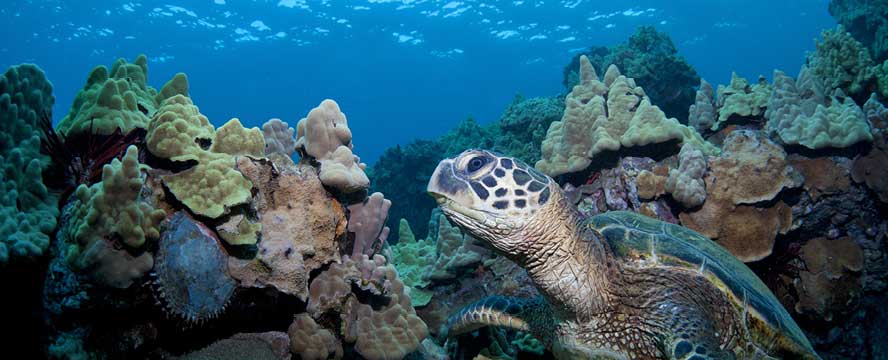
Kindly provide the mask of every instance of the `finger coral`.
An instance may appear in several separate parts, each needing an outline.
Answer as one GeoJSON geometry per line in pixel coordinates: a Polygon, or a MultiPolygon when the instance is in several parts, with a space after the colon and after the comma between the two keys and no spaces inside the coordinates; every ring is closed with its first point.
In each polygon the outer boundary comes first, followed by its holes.
{"type": "Polygon", "coordinates": [[[304,154],[311,157],[320,163],[320,169],[319,176],[324,184],[345,193],[351,193],[366,189],[369,185],[369,180],[364,172],[365,165],[352,153],[353,145],[351,132],[348,127],[346,116],[341,112],[337,102],[328,99],[323,101],[319,106],[311,110],[306,118],[300,120],[297,126],[297,134],[296,147],[304,154]]]}
{"type": "Polygon", "coordinates": [[[42,171],[49,165],[49,159],[40,153],[41,139],[38,115],[51,113],[53,101],[52,87],[38,66],[26,64],[9,68],[0,78],[0,265],[12,260],[25,260],[42,256],[50,243],[50,235],[56,225],[56,219],[59,214],[56,195],[51,193],[43,183],[42,171]]]}

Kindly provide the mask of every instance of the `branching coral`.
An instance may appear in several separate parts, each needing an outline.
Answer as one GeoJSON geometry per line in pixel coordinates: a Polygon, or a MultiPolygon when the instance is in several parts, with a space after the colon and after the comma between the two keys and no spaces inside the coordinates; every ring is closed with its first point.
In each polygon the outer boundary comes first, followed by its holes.
{"type": "Polygon", "coordinates": [[[125,250],[117,250],[116,247],[123,246],[132,249],[141,248],[147,240],[157,240],[159,236],[159,225],[165,216],[164,212],[142,201],[141,194],[143,184],[136,146],[130,146],[122,161],[116,159],[104,167],[102,181],[89,187],[82,185],[77,189],[74,195],[78,203],[72,208],[70,228],[66,232],[70,238],[66,255],[69,265],[74,269],[80,271],[90,271],[96,276],[96,280],[110,286],[124,288],[129,286],[134,278],[139,277],[152,266],[150,254],[145,253],[137,258],[128,258],[125,250]],[[111,245],[119,241],[118,246],[111,245]]]}
{"type": "Polygon", "coordinates": [[[718,121],[712,125],[711,130],[715,131],[724,124],[728,122],[735,122],[745,118],[747,120],[759,118],[764,114],[772,90],[770,85],[766,81],[764,77],[760,77],[757,84],[750,86],[748,82],[745,78],[739,77],[736,73],[732,73],[732,78],[729,86],[719,85],[717,94],[718,112],[718,121]]]}
{"type": "Polygon", "coordinates": [[[845,30],[844,26],[840,25],[835,29],[822,31],[822,40],[816,42],[816,51],[808,54],[807,59],[807,65],[815,75],[823,80],[826,91],[831,92],[836,89],[840,89],[845,93],[862,102],[877,85],[875,64],[867,50],[845,30]]]}
{"type": "Polygon", "coordinates": [[[580,171],[589,166],[596,155],[605,151],[615,151],[623,147],[642,146],[674,140],[680,142],[697,144],[705,153],[716,153],[717,149],[703,140],[693,129],[683,125],[673,118],[667,118],[659,108],[651,104],[643,89],[635,84],[634,80],[622,75],[615,65],[610,66],[601,82],[588,58],[583,55],[580,59],[580,82],[566,98],[566,108],[562,120],[551,123],[542,147],[542,159],[536,164],[537,168],[551,176],[580,171]]]}
{"type": "Polygon", "coordinates": [[[20,65],[8,69],[0,79],[0,265],[12,260],[22,260],[42,256],[51,241],[49,235],[55,227],[58,214],[57,197],[48,191],[42,180],[42,173],[49,163],[49,159],[40,153],[41,145],[39,115],[51,113],[53,101],[52,87],[40,69],[33,65],[20,65]]]}
{"type": "Polygon", "coordinates": [[[429,280],[438,281],[452,279],[458,276],[461,270],[471,269],[472,267],[480,264],[485,258],[491,255],[491,251],[483,247],[471,236],[462,232],[460,228],[450,223],[443,214],[436,214],[439,216],[438,223],[438,229],[436,247],[436,258],[431,272],[427,273],[426,276],[429,280]]]}
{"type": "Polygon", "coordinates": [[[435,240],[431,238],[417,240],[412,231],[409,224],[405,219],[401,219],[399,226],[399,239],[396,245],[391,246],[392,254],[392,261],[404,283],[411,288],[410,293],[413,307],[424,306],[431,300],[432,293],[424,288],[430,283],[426,276],[433,268],[435,261],[435,240]]]}
{"type": "Polygon", "coordinates": [[[337,103],[332,100],[324,100],[319,106],[311,110],[306,118],[301,119],[297,125],[297,137],[296,146],[300,153],[311,157],[320,163],[319,175],[323,183],[345,193],[351,193],[366,189],[369,185],[369,180],[364,172],[366,165],[360,162],[358,157],[353,154],[352,134],[348,127],[346,116],[341,112],[337,103]]]}
{"type": "Polygon", "coordinates": [[[699,232],[716,241],[744,262],[756,261],[768,256],[772,251],[777,233],[785,233],[792,228],[792,209],[780,200],[773,201],[784,188],[794,188],[801,185],[803,179],[786,160],[786,153],[778,146],[756,131],[733,131],[725,141],[722,154],[718,157],[709,157],[709,174],[704,178],[708,196],[699,210],[679,214],[683,225],[699,232]]]}
{"type": "Polygon", "coordinates": [[[813,149],[831,147],[838,148],[847,147],[859,142],[872,140],[869,126],[860,107],[838,90],[831,96],[827,96],[818,78],[803,66],[797,82],[777,69],[774,74],[774,89],[768,103],[768,108],[765,115],[768,120],[767,126],[769,130],[776,133],[784,143],[794,145],[798,144],[813,149]]]}

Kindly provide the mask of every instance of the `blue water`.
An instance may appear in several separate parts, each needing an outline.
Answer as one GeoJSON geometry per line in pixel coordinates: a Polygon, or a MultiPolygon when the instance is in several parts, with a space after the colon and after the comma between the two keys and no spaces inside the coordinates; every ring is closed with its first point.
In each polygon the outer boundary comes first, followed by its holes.
{"type": "Polygon", "coordinates": [[[158,88],[176,72],[188,73],[195,102],[217,127],[233,116],[255,127],[274,116],[294,124],[325,97],[339,101],[355,137],[356,153],[371,164],[387,146],[438,136],[469,115],[482,122],[494,121],[517,92],[527,96],[551,96],[564,91],[560,72],[573,53],[591,45],[611,45],[625,41],[639,25],[652,25],[670,35],[678,48],[702,77],[713,83],[727,83],[733,70],[746,77],[769,76],[776,67],[794,75],[822,29],[836,26],[827,11],[827,0],[733,0],[625,1],[555,0],[541,1],[325,0],[241,1],[237,0],[167,1],[5,1],[0,12],[3,41],[0,45],[0,68],[23,62],[39,63],[55,86],[55,122],[64,116],[93,66],[112,63],[118,56],[132,60],[139,52],[149,55],[149,83],[158,88]]]}

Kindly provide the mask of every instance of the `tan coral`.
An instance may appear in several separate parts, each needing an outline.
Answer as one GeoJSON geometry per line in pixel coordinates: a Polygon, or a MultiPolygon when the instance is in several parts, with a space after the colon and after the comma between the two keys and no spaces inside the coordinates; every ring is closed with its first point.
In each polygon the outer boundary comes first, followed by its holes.
{"type": "Polygon", "coordinates": [[[791,161],[792,166],[800,172],[804,177],[804,187],[813,200],[817,200],[821,195],[828,195],[841,193],[848,190],[850,186],[849,172],[847,166],[841,166],[828,157],[815,158],[811,159],[800,157],[793,157],[791,161]]]}
{"type": "Polygon", "coordinates": [[[851,303],[861,293],[861,274],[864,264],[864,252],[849,236],[833,240],[823,238],[818,238],[810,240],[803,246],[801,256],[806,266],[806,271],[801,272],[795,286],[799,296],[799,300],[795,307],[796,312],[803,314],[809,314],[812,318],[832,321],[835,315],[846,313],[851,303]]]}
{"type": "Polygon", "coordinates": [[[348,231],[355,234],[352,256],[357,256],[361,254],[372,255],[378,251],[386,241],[390,231],[389,227],[385,226],[385,222],[387,218],[389,209],[392,204],[390,200],[384,198],[382,193],[377,192],[372,194],[362,203],[353,204],[348,207],[349,211],[348,231]]]}
{"type": "Polygon", "coordinates": [[[740,119],[746,119],[762,117],[766,109],[771,92],[771,88],[762,75],[759,78],[757,84],[751,86],[745,78],[739,77],[736,73],[732,73],[732,78],[729,86],[719,85],[717,93],[718,115],[718,121],[712,124],[711,130],[716,131],[722,124],[740,119]]]}
{"type": "Polygon", "coordinates": [[[665,186],[667,177],[655,174],[653,171],[642,170],[639,174],[636,180],[639,198],[643,200],[649,200],[654,199],[664,194],[665,194],[665,186]]]}
{"type": "Polygon", "coordinates": [[[679,169],[670,169],[668,178],[664,185],[665,191],[669,192],[674,198],[687,208],[692,208],[703,204],[706,198],[706,192],[705,183],[703,178],[707,168],[707,163],[703,152],[690,143],[686,143],[682,148],[679,154],[679,169]]]}
{"type": "Polygon", "coordinates": [[[261,131],[257,128],[246,129],[237,118],[233,118],[216,130],[216,135],[211,147],[210,151],[218,153],[225,153],[231,155],[249,155],[255,157],[263,157],[265,153],[265,142],[261,131]]]}
{"type": "Polygon", "coordinates": [[[788,232],[793,226],[791,208],[781,201],[768,205],[755,205],[773,200],[785,188],[793,188],[801,185],[801,177],[787,161],[785,152],[778,146],[756,131],[738,130],[728,136],[721,156],[709,159],[709,172],[704,181],[709,195],[698,211],[681,213],[680,218],[683,225],[699,232],[716,241],[741,260],[747,262],[759,260],[771,254],[776,236],[788,232]]]}
{"type": "Polygon", "coordinates": [[[365,164],[361,163],[358,157],[353,154],[352,134],[348,127],[346,118],[335,101],[327,99],[318,106],[310,111],[307,117],[300,120],[296,127],[297,135],[296,146],[302,153],[315,159],[321,164],[319,173],[323,183],[345,193],[351,193],[366,189],[369,185],[369,180],[364,172],[365,164]]]}
{"type": "Polygon", "coordinates": [[[580,56],[580,82],[565,99],[565,110],[562,120],[551,123],[541,147],[542,159],[536,163],[536,167],[550,176],[555,176],[580,171],[589,166],[596,155],[606,151],[616,151],[623,147],[634,147],[671,141],[696,143],[707,153],[717,153],[717,148],[705,142],[694,129],[683,125],[673,118],[667,118],[657,106],[651,104],[641,87],[637,86],[634,80],[621,74],[615,65],[611,65],[605,74],[604,81],[600,81],[587,57],[580,56]]]}
{"type": "MultiPolygon", "coordinates": [[[[338,259],[339,240],[345,233],[345,214],[341,205],[325,191],[313,167],[302,165],[292,169],[288,169],[275,176],[270,176],[259,184],[260,193],[267,197],[262,209],[261,226],[261,242],[255,259],[245,260],[231,258],[229,264],[233,276],[241,282],[241,286],[252,287],[272,287],[284,293],[296,296],[304,301],[309,297],[308,283],[310,272],[338,259]]],[[[260,163],[262,167],[270,168],[270,164],[260,163]]],[[[253,174],[264,171],[246,171],[253,174]]]]}
{"type": "Polygon", "coordinates": [[[882,202],[888,203],[888,165],[888,141],[883,134],[882,136],[878,136],[873,146],[868,153],[858,156],[854,161],[851,171],[853,180],[858,183],[865,183],[870,189],[874,191],[882,202]]]}
{"type": "Polygon", "coordinates": [[[302,313],[296,315],[293,322],[289,327],[287,332],[290,339],[290,350],[304,360],[314,360],[341,359],[343,355],[343,351],[341,343],[331,331],[318,325],[309,315],[302,313]]]}

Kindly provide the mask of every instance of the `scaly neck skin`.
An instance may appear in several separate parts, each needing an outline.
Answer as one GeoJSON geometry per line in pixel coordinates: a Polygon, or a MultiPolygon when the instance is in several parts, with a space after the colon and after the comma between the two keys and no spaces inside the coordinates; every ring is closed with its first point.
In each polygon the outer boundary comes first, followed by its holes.
{"type": "Polygon", "coordinates": [[[607,253],[601,240],[597,237],[582,233],[581,218],[575,207],[567,202],[559,187],[553,184],[551,199],[534,217],[520,233],[512,236],[522,237],[517,254],[511,254],[512,260],[525,268],[536,285],[557,311],[564,311],[566,316],[579,318],[603,312],[607,302],[605,289],[608,285],[607,274],[607,253]]]}

